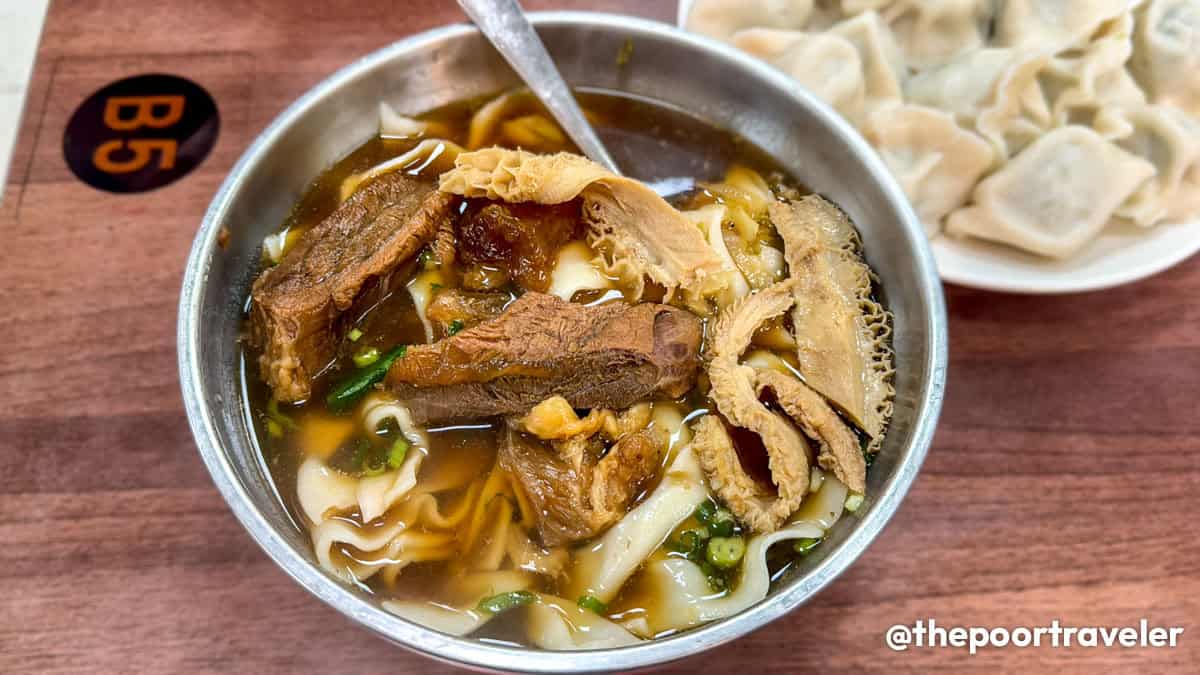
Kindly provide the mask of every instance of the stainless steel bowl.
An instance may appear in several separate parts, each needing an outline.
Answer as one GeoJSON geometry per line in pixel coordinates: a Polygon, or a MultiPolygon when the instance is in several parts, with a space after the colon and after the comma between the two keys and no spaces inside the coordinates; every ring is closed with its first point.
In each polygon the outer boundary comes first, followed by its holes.
{"type": "Polygon", "coordinates": [[[535,24],[570,84],[627,92],[670,104],[738,133],[764,149],[802,181],[846,210],[862,232],[866,253],[895,316],[896,405],[886,443],[869,476],[867,505],[838,523],[826,544],[762,602],[739,615],[673,637],[605,652],[551,652],[504,647],[442,634],[384,612],[374,598],[336,580],[316,564],[308,537],[295,526],[280,501],[256,447],[239,380],[238,326],[263,237],[277,227],[314,176],[376,132],[379,100],[387,100],[410,113],[517,85],[515,76],[472,26],[458,25],[437,29],[397,42],[338,71],[290,106],[257,138],[235,166],[206,213],[188,260],[179,309],[178,348],[183,398],[198,447],[216,485],[240,521],[273,560],[306,589],[351,618],[396,643],[438,659],[476,667],[539,672],[626,670],[671,661],[735,639],[797,608],[840,574],[861,554],[893,514],[914,479],[929,446],[940,409],[947,361],[946,320],[940,283],[921,226],[899,188],[872,149],[839,116],[779,72],[725,45],[657,23],[622,16],[582,13],[533,14],[535,24]],[[628,68],[615,68],[616,54],[630,38],[636,51],[628,68]],[[222,229],[229,234],[225,247],[216,244],[222,229]]]}

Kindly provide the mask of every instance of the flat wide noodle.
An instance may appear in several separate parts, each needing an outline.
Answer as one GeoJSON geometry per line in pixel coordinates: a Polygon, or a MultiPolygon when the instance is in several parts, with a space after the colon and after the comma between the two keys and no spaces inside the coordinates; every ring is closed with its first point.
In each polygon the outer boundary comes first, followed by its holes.
{"type": "Polygon", "coordinates": [[[473,574],[459,581],[459,594],[465,596],[463,601],[454,606],[430,602],[387,600],[380,604],[384,609],[411,622],[454,636],[465,636],[479,629],[494,617],[493,613],[478,611],[477,606],[481,600],[499,594],[529,589],[533,583],[533,575],[518,571],[499,571],[473,574]]]}
{"type": "Polygon", "coordinates": [[[691,515],[708,494],[698,461],[691,448],[685,445],[678,453],[667,469],[660,483],[648,497],[626,515],[597,540],[574,552],[574,572],[569,580],[566,596],[575,598],[590,594],[603,602],[611,601],[625,582],[652,552],[660,546],[677,526],[691,515]]]}
{"type": "Polygon", "coordinates": [[[535,602],[527,607],[527,634],[531,642],[542,649],[555,650],[578,650],[615,648],[636,644],[641,640],[623,627],[594,612],[579,607],[577,603],[546,594],[539,593],[535,602]]]}
{"type": "Polygon", "coordinates": [[[833,204],[814,194],[796,202],[782,202],[771,205],[770,216],[784,242],[794,288],[793,330],[798,343],[799,369],[807,384],[830,401],[873,439],[880,439],[890,417],[894,393],[892,355],[888,340],[891,330],[889,314],[871,298],[871,272],[859,256],[857,234],[847,217],[833,204]]]}
{"type": "Polygon", "coordinates": [[[666,288],[668,299],[680,291],[688,303],[702,309],[704,296],[717,290],[723,280],[722,263],[698,229],[651,189],[637,180],[617,176],[582,156],[566,153],[540,155],[518,150],[489,148],[459,155],[452,170],[441,175],[440,188],[443,192],[508,202],[563,203],[579,197],[583,198],[583,212],[593,246],[605,253],[606,271],[627,280],[634,289],[633,301],[640,297],[645,276],[666,288]]]}
{"type": "Polygon", "coordinates": [[[648,589],[652,596],[642,598],[646,613],[625,626],[647,638],[669,631],[686,629],[702,623],[723,619],[749,608],[766,598],[770,589],[771,575],[766,558],[768,550],[774,543],[802,538],[822,539],[842,514],[848,489],[834,478],[826,477],[819,490],[811,494],[786,526],[772,533],[755,535],[748,542],[740,573],[732,590],[726,593],[713,593],[702,570],[693,562],[677,557],[655,559],[648,563],[642,574],[647,578],[641,588],[648,589]]]}

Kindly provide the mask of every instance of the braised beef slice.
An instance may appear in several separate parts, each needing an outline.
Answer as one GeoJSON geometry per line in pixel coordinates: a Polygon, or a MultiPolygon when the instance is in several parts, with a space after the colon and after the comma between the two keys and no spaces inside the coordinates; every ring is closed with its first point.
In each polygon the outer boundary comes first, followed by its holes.
{"type": "Polygon", "coordinates": [[[537,528],[543,544],[549,547],[593,537],[619,520],[649,477],[653,476],[667,443],[666,433],[660,429],[647,429],[622,437],[604,454],[604,447],[598,438],[577,436],[550,443],[508,427],[497,456],[500,466],[514,478],[529,499],[537,516],[537,528]]]}
{"type": "Polygon", "coordinates": [[[461,262],[468,269],[474,265],[493,265],[507,270],[511,278],[527,290],[544,291],[548,289],[558,250],[569,241],[580,236],[581,206],[578,200],[556,205],[520,204],[472,200],[456,228],[461,262]]]}
{"type": "Polygon", "coordinates": [[[295,402],[310,397],[314,376],[329,364],[336,351],[336,326],[339,316],[351,309],[364,289],[394,271],[433,238],[440,225],[450,219],[455,197],[439,192],[433,183],[395,173],[379,177],[352,195],[328,217],[301,236],[278,265],[262,273],[252,288],[251,340],[261,351],[259,364],[263,379],[272,387],[276,399],[295,402]]]}
{"type": "Polygon", "coordinates": [[[436,292],[426,311],[426,316],[438,329],[438,334],[444,336],[469,328],[500,315],[512,298],[506,293],[486,293],[466,291],[460,289],[444,288],[436,292]]]}
{"type": "Polygon", "coordinates": [[[554,395],[562,395],[573,407],[621,409],[657,394],[677,398],[693,386],[698,367],[702,327],[699,319],[689,312],[669,306],[646,303],[635,305],[615,303],[591,307],[567,302],[552,296],[531,292],[517,299],[498,317],[433,344],[412,348],[390,368],[385,384],[407,403],[417,423],[432,423],[525,413],[538,403],[554,395]]]}

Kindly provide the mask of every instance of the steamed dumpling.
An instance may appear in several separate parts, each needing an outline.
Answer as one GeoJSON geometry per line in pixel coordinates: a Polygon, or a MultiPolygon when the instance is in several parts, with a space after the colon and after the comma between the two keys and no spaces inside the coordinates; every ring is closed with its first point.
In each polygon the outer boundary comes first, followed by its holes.
{"type": "Polygon", "coordinates": [[[903,102],[902,84],[906,76],[904,58],[891,31],[876,12],[868,11],[856,17],[837,24],[831,28],[829,32],[846,39],[857,49],[861,63],[866,108],[870,110],[897,105],[903,102]]]}
{"type": "Polygon", "coordinates": [[[755,28],[738,32],[732,39],[734,45],[782,70],[850,120],[859,118],[866,96],[866,87],[863,77],[863,64],[856,46],[844,37],[827,33],[806,33],[801,31],[755,28]]]}
{"type": "Polygon", "coordinates": [[[1147,91],[1152,102],[1173,104],[1193,115],[1200,116],[1200,0],[1150,0],[1140,14],[1135,39],[1135,53],[1131,67],[1138,80],[1147,91]]]}
{"type": "Polygon", "coordinates": [[[842,0],[843,11],[848,15],[855,15],[868,10],[877,10],[895,33],[908,65],[918,68],[925,68],[945,63],[959,55],[982,46],[985,41],[986,27],[991,18],[991,0],[842,0]]]}
{"type": "Polygon", "coordinates": [[[1132,54],[1131,37],[1135,25],[1131,12],[1123,12],[1100,26],[1082,46],[1051,58],[1037,78],[1055,125],[1061,126],[1072,123],[1080,123],[1097,127],[1096,115],[1103,117],[1103,108],[1114,105],[1127,106],[1142,104],[1146,99],[1124,66],[1132,54]]]}
{"type": "Polygon", "coordinates": [[[1074,45],[1094,31],[1100,24],[1122,12],[1129,5],[1128,0],[1002,0],[996,23],[996,44],[1038,50],[1055,51],[1068,46],[1074,45]]]}
{"type": "Polygon", "coordinates": [[[1038,87],[1037,77],[1048,61],[1048,56],[1030,55],[1014,49],[988,48],[969,53],[944,66],[923,72],[909,80],[906,89],[909,101],[953,113],[960,122],[976,130],[993,145],[1002,159],[1008,157],[1041,135],[1049,123],[1050,113],[1038,87]]]}
{"type": "Polygon", "coordinates": [[[689,30],[723,40],[728,40],[737,32],[744,29],[763,26],[770,26],[781,29],[799,29],[805,26],[813,10],[813,0],[696,0],[686,20],[686,26],[689,30]]]}
{"type": "Polygon", "coordinates": [[[993,148],[979,136],[958,126],[952,115],[935,109],[914,105],[906,105],[899,108],[882,111],[870,116],[863,130],[864,134],[876,148],[905,191],[930,235],[937,234],[943,217],[965,203],[975,185],[991,166],[995,155],[993,148]]]}
{"type": "Polygon", "coordinates": [[[1129,135],[1114,142],[1123,149],[1152,163],[1157,169],[1155,177],[1146,183],[1118,210],[1118,214],[1140,225],[1147,226],[1164,219],[1180,219],[1196,215],[1196,205],[1189,200],[1189,183],[1200,169],[1200,123],[1176,108],[1160,105],[1147,105],[1122,111],[1118,114],[1129,123],[1131,130],[1129,135]]]}
{"type": "Polygon", "coordinates": [[[974,205],[955,212],[947,219],[947,232],[957,235],[970,235],[1010,245],[1045,256],[1064,257],[1076,251],[1094,237],[1114,215],[1118,207],[1156,172],[1154,165],[1119,148],[1086,127],[1068,126],[1056,130],[1040,138],[1000,170],[979,184],[974,193],[974,205]]]}

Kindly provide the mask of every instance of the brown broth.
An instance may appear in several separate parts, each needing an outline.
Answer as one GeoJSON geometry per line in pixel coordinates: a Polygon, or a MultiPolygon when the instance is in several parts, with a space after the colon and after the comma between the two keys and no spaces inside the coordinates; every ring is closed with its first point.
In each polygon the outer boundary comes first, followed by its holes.
{"type": "MultiPolygon", "coordinates": [[[[580,92],[581,102],[627,175],[649,182],[676,205],[698,206],[716,199],[695,186],[698,182],[719,180],[734,162],[752,169],[775,183],[786,175],[766,154],[737,136],[712,127],[685,112],[640,99],[596,90],[580,92]]],[[[421,264],[413,262],[366,292],[355,307],[366,307],[346,319],[343,334],[353,325],[364,332],[360,341],[343,340],[333,362],[323,371],[315,384],[311,402],[281,407],[280,413],[298,420],[307,415],[328,415],[322,400],[329,387],[354,368],[351,355],[367,346],[383,352],[397,344],[420,344],[426,338],[405,285],[421,264]]],[[[301,232],[326,218],[338,205],[344,180],[412,149],[420,139],[391,139],[372,137],[315,179],[281,227],[301,232]]],[[[257,375],[256,354],[247,349],[243,377],[247,400],[247,416],[257,433],[264,460],[283,503],[299,525],[305,522],[296,493],[297,468],[305,456],[292,433],[279,438],[268,432],[270,393],[257,375]]],[[[429,455],[421,470],[422,476],[454,463],[474,476],[486,476],[495,463],[497,427],[484,421],[481,425],[430,430],[429,455]]],[[[386,597],[445,601],[455,581],[454,564],[421,562],[408,565],[393,584],[380,583],[378,575],[367,582],[371,591],[386,597]]],[[[438,129],[438,134],[465,145],[472,116],[493,96],[452,104],[420,116],[438,129]]],[[[480,639],[513,644],[528,644],[517,620],[496,620],[475,635],[480,639]]],[[[636,574],[612,606],[611,613],[633,617],[644,603],[640,577],[636,574]]],[[[698,411],[710,406],[704,391],[691,391],[682,402],[687,410],[698,411]]],[[[330,464],[352,462],[355,445],[340,446],[330,464]]],[[[574,150],[572,145],[550,139],[535,149],[542,151],[574,150]]],[[[576,297],[577,302],[607,301],[621,296],[618,292],[576,297]]],[[[484,144],[511,145],[500,126],[484,144]]],[[[540,590],[552,593],[559,584],[542,576],[540,590]]],[[[538,111],[538,105],[517,105],[517,116],[538,111]]],[[[390,439],[367,439],[374,449],[390,439]]],[[[657,485],[657,478],[644,489],[642,497],[657,485]]],[[[646,300],[654,299],[654,288],[649,288],[646,300]]],[[[445,495],[448,504],[456,495],[445,495]]]]}

